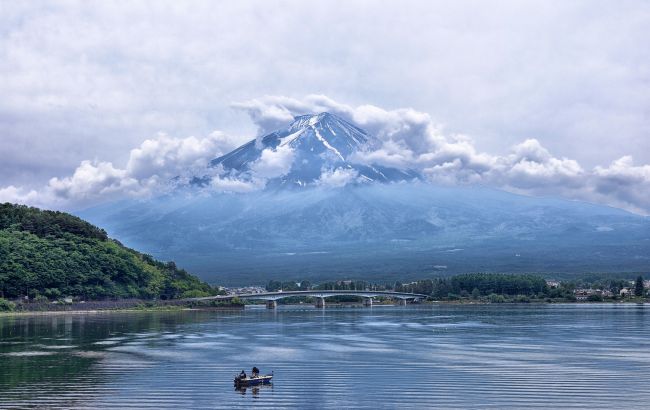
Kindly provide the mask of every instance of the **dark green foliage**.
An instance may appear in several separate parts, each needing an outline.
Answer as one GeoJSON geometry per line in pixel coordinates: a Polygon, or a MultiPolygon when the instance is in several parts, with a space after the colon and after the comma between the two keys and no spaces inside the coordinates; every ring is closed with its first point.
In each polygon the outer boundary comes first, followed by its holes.
{"type": "Polygon", "coordinates": [[[514,298],[514,302],[519,303],[530,303],[530,299],[528,296],[524,295],[518,295],[514,298]]]}
{"type": "Polygon", "coordinates": [[[10,204],[0,204],[0,297],[11,298],[42,295],[53,301],[65,295],[87,299],[123,298],[170,299],[190,294],[212,295],[214,291],[210,286],[176,266],[173,262],[164,263],[125,247],[118,242],[108,238],[105,231],[69,214],[10,204]]]}
{"type": "Polygon", "coordinates": [[[228,300],[217,300],[211,299],[213,300],[192,301],[185,305],[194,308],[201,308],[224,307],[242,307],[245,305],[243,301],[237,297],[232,298],[234,299],[228,300]]]}
{"type": "Polygon", "coordinates": [[[499,294],[491,293],[488,298],[491,303],[505,303],[506,301],[505,297],[503,295],[499,294]]]}
{"type": "Polygon", "coordinates": [[[452,277],[423,280],[404,285],[396,284],[396,290],[431,295],[437,298],[447,298],[449,294],[459,295],[463,297],[471,296],[475,299],[481,296],[487,296],[493,294],[514,296],[519,295],[533,296],[537,294],[546,294],[549,290],[543,277],[531,275],[477,273],[457,275],[452,277]]]}
{"type": "Polygon", "coordinates": [[[273,292],[281,290],[286,291],[305,291],[311,289],[311,285],[309,281],[288,281],[282,282],[275,280],[270,280],[266,286],[266,291],[273,292]]]}
{"type": "Polygon", "coordinates": [[[636,279],[635,284],[635,296],[639,297],[644,295],[644,291],[643,280],[642,276],[638,276],[636,279]]]}
{"type": "Polygon", "coordinates": [[[471,293],[472,299],[478,299],[481,295],[480,291],[476,288],[474,288],[471,293]]]}
{"type": "Polygon", "coordinates": [[[546,288],[546,281],[541,277],[529,275],[488,274],[482,274],[474,274],[458,275],[451,278],[451,285],[454,292],[458,292],[465,291],[470,292],[476,288],[484,295],[493,293],[509,295],[531,295],[536,293],[543,292],[546,288]]]}
{"type": "Polygon", "coordinates": [[[12,302],[2,298],[0,298],[0,312],[13,311],[15,308],[15,304],[12,302]]]}
{"type": "Polygon", "coordinates": [[[288,282],[283,282],[281,288],[282,290],[287,291],[298,291],[299,289],[298,283],[290,281],[288,282]]]}
{"type": "Polygon", "coordinates": [[[198,298],[211,296],[211,294],[210,293],[203,290],[197,289],[191,289],[193,290],[188,290],[184,292],[181,294],[181,298],[198,298]]]}
{"type": "Polygon", "coordinates": [[[41,237],[52,237],[63,238],[70,234],[80,237],[91,239],[107,240],[108,237],[105,231],[90,224],[77,217],[63,212],[43,210],[36,208],[5,203],[0,205],[0,230],[7,230],[26,231],[41,237]]]}
{"type": "Polygon", "coordinates": [[[280,281],[274,280],[270,280],[266,286],[266,290],[270,292],[274,292],[282,289],[282,284],[280,281]]]}
{"type": "MultiPolygon", "coordinates": [[[[365,281],[359,281],[345,280],[343,281],[329,282],[325,282],[313,287],[314,289],[323,290],[384,290],[388,287],[370,283],[365,281]]],[[[398,290],[397,286],[394,290],[398,290]]]]}

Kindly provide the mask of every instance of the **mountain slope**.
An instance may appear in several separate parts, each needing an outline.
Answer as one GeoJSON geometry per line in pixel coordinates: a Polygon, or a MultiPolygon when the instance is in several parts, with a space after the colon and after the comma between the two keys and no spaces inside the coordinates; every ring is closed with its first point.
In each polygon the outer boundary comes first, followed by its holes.
{"type": "Polygon", "coordinates": [[[25,295],[43,295],[50,298],[57,298],[61,296],[78,296],[87,299],[97,299],[110,297],[169,298],[199,294],[207,295],[213,292],[211,287],[183,270],[176,268],[176,264],[159,262],[149,256],[124,247],[119,242],[109,239],[106,232],[72,215],[5,203],[0,205],[0,297],[14,298],[25,295]]]}
{"type": "Polygon", "coordinates": [[[422,183],[367,184],[336,189],[312,188],[239,194],[216,194],[208,196],[174,195],[143,202],[128,201],[88,210],[82,214],[89,219],[106,227],[112,234],[155,255],[168,255],[208,279],[230,284],[265,283],[269,278],[328,279],[339,277],[382,280],[475,271],[529,272],[643,271],[650,265],[650,223],[648,219],[616,209],[572,201],[527,197],[484,188],[444,188],[422,183]]]}
{"type": "Polygon", "coordinates": [[[374,149],[380,141],[361,129],[332,114],[323,113],[296,117],[288,127],[254,140],[211,162],[219,178],[264,179],[263,189],[245,194],[227,194],[210,191],[212,175],[197,179],[194,184],[180,186],[168,195],[145,201],[124,201],[94,208],[80,214],[105,228],[128,244],[160,257],[173,258],[205,278],[227,284],[266,283],[270,278],[321,279],[348,278],[390,280],[472,271],[531,272],[643,271],[650,265],[650,220],[620,210],[578,202],[521,196],[481,187],[438,187],[425,183],[418,172],[360,164],[354,160],[364,151],[374,149]],[[279,155],[291,165],[280,175],[256,175],[266,156],[279,155]],[[327,170],[343,170],[356,177],[349,184],[334,189],[321,181],[327,170]]]}
{"type": "Polygon", "coordinates": [[[354,170],[361,182],[390,182],[417,179],[419,175],[413,170],[405,170],[376,165],[365,165],[351,161],[352,155],[377,144],[377,140],[359,128],[330,113],[298,116],[286,129],[276,131],[257,140],[253,140],[227,154],[212,161],[211,167],[222,167],[228,174],[241,177],[250,172],[261,157],[264,150],[290,149],[293,156],[293,160],[289,172],[272,180],[269,186],[303,186],[318,181],[323,171],[339,169],[354,170]]]}

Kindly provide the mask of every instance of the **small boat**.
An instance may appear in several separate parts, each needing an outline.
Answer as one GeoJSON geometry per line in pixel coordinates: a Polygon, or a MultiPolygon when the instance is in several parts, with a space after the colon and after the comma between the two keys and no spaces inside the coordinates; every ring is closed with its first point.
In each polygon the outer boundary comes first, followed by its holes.
{"type": "Polygon", "coordinates": [[[264,384],[270,384],[273,377],[273,373],[272,374],[253,376],[254,377],[242,377],[238,375],[234,379],[234,387],[243,387],[254,386],[264,384]]]}

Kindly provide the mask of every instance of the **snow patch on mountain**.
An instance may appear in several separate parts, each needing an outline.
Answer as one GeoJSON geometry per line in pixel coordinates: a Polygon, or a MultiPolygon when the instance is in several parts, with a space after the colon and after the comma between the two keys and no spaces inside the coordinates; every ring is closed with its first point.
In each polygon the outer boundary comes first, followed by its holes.
{"type": "MultiPolygon", "coordinates": [[[[371,182],[392,182],[419,179],[420,175],[414,171],[378,165],[367,161],[362,162],[355,160],[363,152],[374,149],[380,145],[380,141],[349,122],[333,114],[325,112],[320,114],[295,116],[294,120],[287,128],[278,130],[251,141],[211,162],[211,168],[221,170],[215,173],[218,181],[236,178],[248,183],[257,180],[264,180],[263,186],[296,186],[321,185],[333,187],[341,187],[348,184],[371,182]]],[[[198,181],[205,181],[215,176],[205,176],[198,181]]]]}

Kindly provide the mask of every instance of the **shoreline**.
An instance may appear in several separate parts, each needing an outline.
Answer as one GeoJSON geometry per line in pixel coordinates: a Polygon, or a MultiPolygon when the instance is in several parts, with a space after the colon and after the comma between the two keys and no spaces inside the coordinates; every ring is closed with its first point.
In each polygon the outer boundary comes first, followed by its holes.
{"type": "Polygon", "coordinates": [[[240,306],[206,307],[201,308],[191,307],[180,307],[174,306],[159,308],[139,308],[135,309],[131,308],[119,309],[104,309],[82,310],[48,310],[26,311],[8,311],[0,312],[0,317],[21,316],[44,316],[67,315],[96,315],[116,313],[149,313],[160,312],[164,313],[197,311],[197,312],[220,311],[244,311],[245,305],[240,306]]]}
{"type": "MultiPolygon", "coordinates": [[[[213,311],[228,312],[237,312],[244,311],[247,306],[261,306],[256,304],[249,305],[214,307],[181,307],[175,306],[131,309],[133,308],[117,309],[71,310],[16,311],[10,311],[0,312],[0,317],[31,316],[86,315],[98,315],[120,313],[154,313],[159,312],[163,313],[182,312],[209,312],[213,311]]],[[[411,304],[408,306],[441,305],[473,305],[477,306],[490,305],[502,306],[523,305],[600,305],[604,304],[613,305],[644,305],[649,302],[643,301],[613,301],[591,302],[511,302],[501,303],[481,302],[473,301],[469,302],[459,301],[431,301],[418,304],[411,304]]],[[[367,308],[360,304],[336,304],[328,304],[326,308],[367,308]]],[[[282,306],[291,306],[300,307],[313,306],[310,304],[287,304],[282,306]]],[[[377,304],[372,307],[395,307],[398,305],[390,304],[377,304]]]]}

